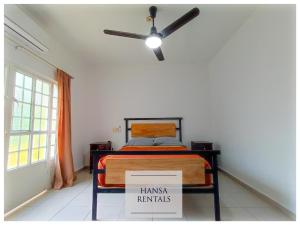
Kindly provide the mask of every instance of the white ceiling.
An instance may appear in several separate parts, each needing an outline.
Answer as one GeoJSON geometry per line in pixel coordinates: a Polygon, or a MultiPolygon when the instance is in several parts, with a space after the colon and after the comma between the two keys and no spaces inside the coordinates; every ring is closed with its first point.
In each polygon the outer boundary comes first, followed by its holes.
{"type": "MultiPolygon", "coordinates": [[[[150,31],[151,23],[145,21],[149,13],[148,9],[150,5],[22,5],[21,8],[25,11],[52,36],[68,48],[75,54],[79,55],[85,62],[91,65],[98,64],[163,63],[157,60],[153,52],[147,48],[142,40],[137,40],[126,38],[110,36],[103,33],[103,29],[110,29],[143,34],[148,34],[150,31]]],[[[200,10],[200,15],[190,22],[163,40],[162,48],[165,60],[171,63],[193,63],[206,62],[210,60],[255,9],[254,5],[157,5],[158,9],[156,20],[156,26],[159,31],[194,7],[197,6],[200,10]]]]}

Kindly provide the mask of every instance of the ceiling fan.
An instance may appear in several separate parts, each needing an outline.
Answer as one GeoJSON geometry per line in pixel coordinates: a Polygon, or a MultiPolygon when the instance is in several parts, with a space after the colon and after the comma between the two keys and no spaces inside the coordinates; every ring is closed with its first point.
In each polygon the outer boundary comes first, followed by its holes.
{"type": "Polygon", "coordinates": [[[118,31],[105,29],[104,32],[105,34],[118,36],[137,39],[145,40],[146,45],[153,50],[156,56],[159,61],[163,61],[164,57],[162,51],[160,47],[162,43],[162,39],[166,38],[167,37],[175,31],[199,15],[200,12],[198,8],[195,7],[178,19],[166,27],[160,32],[157,32],[154,21],[155,17],[156,17],[157,7],[153,6],[152,5],[149,9],[150,15],[150,20],[152,20],[152,26],[150,31],[150,35],[144,35],[133,33],[118,31]]]}

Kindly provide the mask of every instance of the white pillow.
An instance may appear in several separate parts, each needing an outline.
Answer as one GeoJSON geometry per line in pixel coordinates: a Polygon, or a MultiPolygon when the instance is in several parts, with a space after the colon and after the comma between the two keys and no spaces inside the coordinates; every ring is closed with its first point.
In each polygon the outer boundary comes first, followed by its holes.
{"type": "Polygon", "coordinates": [[[154,139],[154,145],[169,146],[181,146],[183,145],[182,142],[180,142],[177,138],[173,137],[159,137],[154,139]]]}
{"type": "Polygon", "coordinates": [[[152,138],[134,138],[130,139],[126,145],[131,146],[153,146],[154,144],[154,139],[152,138]]]}

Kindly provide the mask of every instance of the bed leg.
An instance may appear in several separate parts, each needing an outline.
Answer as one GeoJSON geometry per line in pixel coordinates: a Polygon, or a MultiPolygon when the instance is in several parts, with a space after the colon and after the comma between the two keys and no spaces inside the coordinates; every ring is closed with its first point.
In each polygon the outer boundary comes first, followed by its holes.
{"type": "Polygon", "coordinates": [[[92,219],[93,221],[97,220],[97,197],[98,181],[97,177],[98,173],[97,172],[98,168],[97,165],[98,157],[94,156],[93,157],[93,188],[92,205],[92,219]]]}
{"type": "Polygon", "coordinates": [[[93,191],[92,210],[92,219],[93,221],[97,220],[97,193],[93,193],[95,192],[93,191]]]}
{"type": "Polygon", "coordinates": [[[215,217],[215,221],[219,221],[221,220],[220,215],[220,209],[219,192],[218,175],[218,169],[217,156],[215,155],[213,155],[213,177],[214,195],[214,205],[215,217]]]}

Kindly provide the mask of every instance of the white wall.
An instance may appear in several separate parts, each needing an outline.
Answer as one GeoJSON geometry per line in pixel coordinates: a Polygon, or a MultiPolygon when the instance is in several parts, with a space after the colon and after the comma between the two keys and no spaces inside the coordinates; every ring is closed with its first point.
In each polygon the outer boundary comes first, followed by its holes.
{"type": "MultiPolygon", "coordinates": [[[[49,52],[42,56],[74,77],[72,81],[71,93],[72,103],[72,146],[75,170],[77,170],[83,167],[83,150],[89,146],[85,142],[86,139],[85,132],[80,132],[84,129],[88,129],[85,121],[86,115],[87,84],[86,80],[87,72],[84,66],[78,58],[74,57],[74,55],[54,40],[46,33],[27,15],[17,7],[13,5],[5,5],[5,15],[20,25],[24,29],[29,32],[44,43],[49,48],[49,52]]],[[[53,163],[45,162],[40,163],[21,169],[8,172],[5,169],[5,212],[6,212],[17,206],[43,190],[50,187],[51,181],[51,173],[53,173],[53,163]]],[[[5,38],[5,63],[18,66],[30,72],[52,79],[55,77],[55,69],[42,61],[34,57],[22,50],[15,50],[15,44],[5,38]]]]}
{"type": "Polygon", "coordinates": [[[295,162],[295,11],[295,6],[272,6],[262,7],[254,13],[249,18],[218,53],[211,62],[209,67],[210,77],[210,95],[213,139],[221,148],[222,152],[220,165],[224,169],[274,200],[291,211],[295,213],[296,203],[295,175],[296,171],[295,162]]]}
{"type": "Polygon", "coordinates": [[[125,144],[125,136],[124,117],[152,117],[183,116],[183,142],[189,145],[191,139],[209,140],[208,127],[209,126],[207,109],[208,105],[207,90],[208,79],[206,66],[196,65],[171,65],[166,62],[162,63],[158,62],[156,65],[150,65],[118,66],[99,69],[89,81],[90,93],[92,105],[90,117],[93,121],[90,125],[89,133],[90,141],[105,140],[110,139],[113,143],[113,147],[117,149],[125,144]],[[121,126],[121,133],[113,133],[111,128],[121,126]]]}

